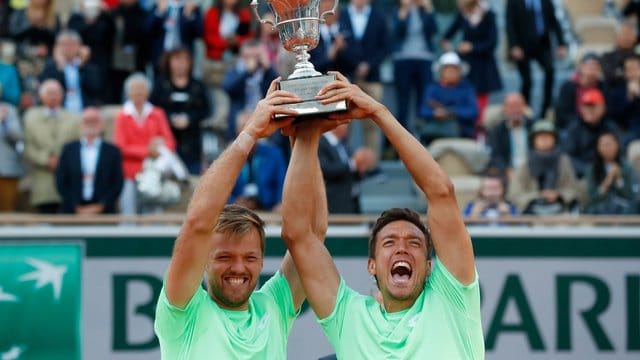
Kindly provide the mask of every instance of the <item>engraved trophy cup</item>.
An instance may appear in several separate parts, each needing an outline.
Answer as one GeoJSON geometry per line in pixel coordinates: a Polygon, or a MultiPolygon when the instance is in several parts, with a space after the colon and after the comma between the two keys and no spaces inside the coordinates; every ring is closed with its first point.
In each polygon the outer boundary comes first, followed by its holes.
{"type": "Polygon", "coordinates": [[[279,88],[293,93],[302,98],[304,102],[282,105],[285,107],[296,110],[301,117],[344,111],[347,109],[346,101],[342,101],[324,105],[314,98],[321,88],[335,79],[335,75],[324,75],[317,71],[309,60],[310,56],[308,52],[316,47],[320,39],[320,25],[326,15],[334,14],[338,4],[338,0],[334,0],[333,8],[320,14],[320,0],[265,0],[276,21],[260,17],[258,0],[252,0],[251,5],[260,23],[268,23],[278,31],[280,39],[285,50],[295,53],[297,62],[294,71],[287,79],[279,82],[279,88]]]}

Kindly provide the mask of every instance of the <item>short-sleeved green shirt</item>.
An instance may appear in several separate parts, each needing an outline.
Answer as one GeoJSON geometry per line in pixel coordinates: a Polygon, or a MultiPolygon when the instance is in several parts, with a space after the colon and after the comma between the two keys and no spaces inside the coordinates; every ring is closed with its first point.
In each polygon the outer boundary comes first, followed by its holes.
{"type": "Polygon", "coordinates": [[[297,315],[294,307],[290,288],[286,278],[278,271],[272,278],[250,296],[248,310],[244,311],[232,311],[221,309],[210,297],[204,289],[199,288],[184,309],[172,306],[167,299],[164,286],[161,292],[156,310],[155,331],[160,341],[162,359],[172,360],[187,359],[191,360],[206,359],[286,359],[287,340],[293,321],[297,315]]]}
{"type": "Polygon", "coordinates": [[[480,295],[477,274],[474,282],[466,286],[457,281],[439,261],[434,261],[434,267],[422,293],[411,307],[400,312],[388,313],[372,297],[362,295],[347,287],[341,279],[334,310],[329,316],[319,321],[323,328],[339,359],[357,360],[364,359],[484,359],[484,346],[480,312],[480,295]]]}

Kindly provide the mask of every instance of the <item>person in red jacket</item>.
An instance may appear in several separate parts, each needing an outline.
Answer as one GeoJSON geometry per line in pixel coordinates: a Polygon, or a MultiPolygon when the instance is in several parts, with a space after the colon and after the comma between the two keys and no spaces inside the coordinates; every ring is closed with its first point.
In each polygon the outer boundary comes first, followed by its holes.
{"type": "Polygon", "coordinates": [[[220,0],[216,5],[211,7],[206,13],[204,23],[204,39],[206,47],[206,55],[208,59],[216,61],[225,59],[227,55],[236,55],[243,42],[253,37],[253,32],[251,26],[252,19],[250,11],[247,7],[241,7],[239,0],[220,0]]]}
{"type": "Polygon", "coordinates": [[[115,118],[114,141],[122,153],[123,169],[125,181],[120,200],[120,209],[122,214],[129,215],[139,213],[142,209],[138,206],[135,179],[136,175],[141,171],[143,162],[147,157],[156,158],[161,154],[157,144],[162,144],[171,151],[176,151],[176,142],[172,134],[169,123],[163,110],[149,103],[150,84],[146,76],[141,73],[134,73],[125,82],[125,88],[127,99],[115,118]],[[164,141],[156,141],[159,137],[164,141]]]}

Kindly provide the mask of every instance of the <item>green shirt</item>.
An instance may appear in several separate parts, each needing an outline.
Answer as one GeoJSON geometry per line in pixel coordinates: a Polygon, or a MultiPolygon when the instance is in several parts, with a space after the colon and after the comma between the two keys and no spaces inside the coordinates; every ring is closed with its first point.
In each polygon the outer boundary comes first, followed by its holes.
{"type": "Polygon", "coordinates": [[[159,339],[162,359],[172,360],[185,359],[193,360],[208,359],[286,359],[287,340],[293,321],[297,315],[295,310],[289,285],[282,273],[278,272],[258,290],[251,294],[247,311],[235,311],[223,310],[213,301],[204,289],[199,288],[184,309],[172,306],[167,299],[164,286],[161,292],[156,310],[155,331],[159,339]]]}
{"type": "Polygon", "coordinates": [[[362,295],[347,287],[342,279],[336,299],[336,306],[329,316],[319,321],[337,354],[337,358],[350,360],[365,359],[484,359],[484,346],[480,312],[480,296],[477,275],[474,282],[466,286],[458,282],[439,261],[434,261],[434,268],[422,292],[411,307],[400,312],[388,313],[372,297],[362,295]]]}

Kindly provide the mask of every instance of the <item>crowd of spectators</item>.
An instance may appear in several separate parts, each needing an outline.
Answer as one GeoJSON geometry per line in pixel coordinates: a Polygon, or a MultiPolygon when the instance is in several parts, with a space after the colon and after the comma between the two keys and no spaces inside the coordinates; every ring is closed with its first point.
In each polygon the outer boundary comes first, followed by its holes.
{"type": "MultiPolygon", "coordinates": [[[[0,211],[37,211],[43,213],[120,213],[125,215],[160,212],[177,201],[191,177],[196,179],[208,165],[202,132],[216,113],[223,113],[221,141],[233,139],[274,78],[289,76],[295,61],[281,46],[277,31],[253,18],[246,1],[218,0],[206,5],[190,0],[118,1],[82,0],[77,9],[66,16],[55,12],[56,0],[31,0],[22,4],[0,0],[0,211]],[[23,193],[28,194],[28,201],[20,204],[23,193]]],[[[568,55],[567,40],[557,17],[557,0],[505,0],[503,9],[495,10],[496,3],[484,0],[456,0],[456,10],[443,24],[431,0],[401,0],[390,10],[368,0],[348,0],[319,27],[320,41],[310,56],[318,71],[339,70],[378,101],[383,98],[384,65],[388,60],[393,74],[394,108],[399,121],[427,146],[439,138],[464,138],[478,141],[491,156],[476,199],[463,208],[466,215],[473,218],[532,214],[545,215],[565,212],[597,214],[639,214],[638,171],[625,154],[640,137],[640,56],[638,52],[637,1],[631,1],[621,9],[617,40],[603,53],[588,52],[577,58],[575,72],[554,94],[555,61],[568,55]],[[504,95],[498,122],[484,123],[491,99],[499,99],[503,88],[500,61],[512,62],[520,77],[521,91],[504,95]],[[532,109],[532,61],[541,66],[544,82],[540,108],[532,109]],[[499,14],[504,14],[506,61],[500,53],[499,14]]],[[[332,213],[361,213],[359,181],[379,172],[378,161],[398,158],[370,119],[362,119],[362,141],[349,144],[349,128],[339,128],[324,136],[319,152],[332,213]]],[[[255,147],[229,200],[259,210],[278,212],[289,149],[289,140],[277,134],[255,147]]],[[[333,0],[322,0],[321,11],[331,8],[333,0]]]]}

